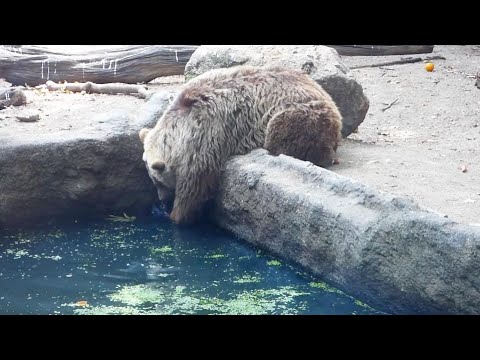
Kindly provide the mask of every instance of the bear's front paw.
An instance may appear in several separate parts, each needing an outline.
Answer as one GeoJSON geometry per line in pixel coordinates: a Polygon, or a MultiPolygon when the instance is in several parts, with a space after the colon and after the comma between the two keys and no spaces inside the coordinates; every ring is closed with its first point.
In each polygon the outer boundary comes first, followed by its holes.
{"type": "Polygon", "coordinates": [[[171,220],[172,221],[177,224],[184,224],[189,223],[189,219],[185,216],[185,213],[179,210],[179,208],[174,207],[172,211],[169,216],[171,220]]]}
{"type": "Polygon", "coordinates": [[[172,211],[169,216],[171,220],[172,221],[177,224],[183,224],[187,225],[191,224],[195,222],[195,218],[194,214],[190,211],[180,210],[180,208],[174,207],[172,211]]]}
{"type": "Polygon", "coordinates": [[[177,224],[181,223],[182,218],[177,208],[174,208],[170,214],[169,216],[171,220],[172,221],[177,224]]]}

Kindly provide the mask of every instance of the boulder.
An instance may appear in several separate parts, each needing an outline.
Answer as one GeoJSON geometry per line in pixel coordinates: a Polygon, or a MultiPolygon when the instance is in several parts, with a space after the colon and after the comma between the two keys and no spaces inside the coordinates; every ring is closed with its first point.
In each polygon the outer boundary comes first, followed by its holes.
{"type": "Polygon", "coordinates": [[[143,146],[138,137],[139,130],[143,127],[153,127],[158,118],[169,103],[170,93],[155,93],[135,114],[117,110],[98,115],[92,119],[84,119],[81,113],[75,114],[77,121],[86,125],[68,131],[39,133],[34,137],[26,136],[21,132],[3,129],[0,137],[0,227],[26,226],[64,216],[111,214],[120,211],[138,211],[151,205],[156,198],[156,191],[148,175],[142,160],[143,146]]]}
{"type": "Polygon", "coordinates": [[[264,66],[269,65],[280,65],[300,70],[308,74],[329,93],[336,103],[343,117],[343,128],[342,133],[345,138],[354,131],[364,120],[369,107],[369,101],[363,91],[362,87],[355,79],[351,72],[342,61],[335,49],[324,46],[314,45],[280,45],[276,46],[270,45],[228,46],[205,45],[199,47],[192,55],[185,68],[186,81],[211,69],[230,67],[240,65],[264,66]]]}

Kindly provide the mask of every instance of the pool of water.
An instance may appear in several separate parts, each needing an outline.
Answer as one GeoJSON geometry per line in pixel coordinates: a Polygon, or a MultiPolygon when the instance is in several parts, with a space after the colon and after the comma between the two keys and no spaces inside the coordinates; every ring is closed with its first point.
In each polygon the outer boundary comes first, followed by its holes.
{"type": "Polygon", "coordinates": [[[0,314],[375,314],[379,312],[289,264],[237,240],[231,235],[211,226],[181,228],[155,218],[125,219],[116,218],[102,221],[77,222],[44,228],[0,233],[0,314]]]}

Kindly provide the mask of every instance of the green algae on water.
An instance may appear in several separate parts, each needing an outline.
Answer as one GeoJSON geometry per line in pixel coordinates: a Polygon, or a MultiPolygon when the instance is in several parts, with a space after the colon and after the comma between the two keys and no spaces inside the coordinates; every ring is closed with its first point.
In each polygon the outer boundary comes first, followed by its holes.
{"type": "Polygon", "coordinates": [[[157,248],[153,248],[151,249],[151,253],[153,256],[158,255],[162,255],[173,252],[173,248],[167,245],[162,247],[157,248]]]}
{"type": "Polygon", "coordinates": [[[246,283],[258,283],[262,280],[261,279],[259,276],[255,276],[246,274],[244,275],[236,278],[233,282],[233,283],[237,283],[241,284],[246,283]]]}
{"type": "Polygon", "coordinates": [[[310,282],[309,285],[311,287],[320,289],[326,292],[334,293],[343,294],[343,292],[337,289],[331,287],[325,283],[323,282],[310,282]]]}
{"type": "Polygon", "coordinates": [[[224,258],[227,257],[223,254],[214,254],[206,256],[206,258],[217,259],[222,258],[224,258]]]}
{"type": "Polygon", "coordinates": [[[241,292],[229,298],[225,299],[213,296],[209,297],[199,291],[194,291],[189,294],[185,292],[186,287],[182,286],[175,287],[174,291],[165,291],[160,287],[153,285],[145,285],[126,286],[112,294],[108,295],[109,299],[118,304],[112,305],[93,306],[73,310],[77,314],[165,314],[195,314],[200,313],[234,315],[260,315],[272,313],[279,314],[295,314],[305,308],[307,304],[300,302],[294,307],[288,306],[298,297],[307,294],[291,286],[283,286],[273,289],[257,289],[241,292]]]}

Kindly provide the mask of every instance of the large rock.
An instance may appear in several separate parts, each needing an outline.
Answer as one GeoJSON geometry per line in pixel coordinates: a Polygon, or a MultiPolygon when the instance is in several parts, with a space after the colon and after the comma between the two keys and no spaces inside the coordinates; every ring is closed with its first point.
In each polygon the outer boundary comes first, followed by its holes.
{"type": "Polygon", "coordinates": [[[358,182],[304,162],[285,156],[272,157],[264,150],[257,150],[248,155],[235,157],[227,163],[220,192],[215,202],[214,219],[221,226],[231,231],[239,237],[301,265],[340,288],[373,306],[391,313],[435,313],[480,314],[480,228],[453,222],[406,199],[377,191],[367,187],[358,182]]]}
{"type": "Polygon", "coordinates": [[[167,105],[170,98],[170,93],[156,93],[139,109],[136,116],[119,111],[114,111],[99,115],[91,121],[91,125],[68,131],[44,133],[32,138],[20,133],[8,133],[4,131],[0,137],[0,227],[9,226],[24,226],[58,217],[92,214],[114,213],[118,211],[137,211],[153,202],[156,197],[156,192],[144,166],[142,159],[143,147],[138,137],[138,132],[143,126],[152,127],[167,105]]]}
{"type": "Polygon", "coordinates": [[[344,64],[335,49],[323,46],[290,45],[268,46],[259,45],[241,46],[219,46],[205,45],[199,47],[192,55],[185,68],[186,81],[211,69],[230,67],[240,65],[252,65],[256,66],[275,65],[287,66],[307,73],[331,95],[343,116],[343,128],[342,133],[344,137],[348,136],[363,122],[369,107],[369,101],[363,92],[363,88],[355,79],[350,71],[344,64]]]}

